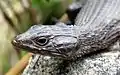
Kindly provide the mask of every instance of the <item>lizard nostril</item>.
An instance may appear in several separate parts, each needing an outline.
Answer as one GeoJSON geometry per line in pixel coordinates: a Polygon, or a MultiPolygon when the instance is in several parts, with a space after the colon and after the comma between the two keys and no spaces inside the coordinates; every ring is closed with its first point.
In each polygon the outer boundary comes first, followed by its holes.
{"type": "Polygon", "coordinates": [[[16,46],[18,43],[18,41],[14,39],[15,40],[12,40],[11,44],[12,42],[12,45],[16,46]]]}
{"type": "Polygon", "coordinates": [[[17,46],[19,43],[20,45],[20,40],[17,40],[20,38],[17,36],[12,40],[11,44],[12,42],[12,45],[17,46]]]}
{"type": "Polygon", "coordinates": [[[13,40],[12,43],[17,43],[17,41],[15,40],[13,40]]]}

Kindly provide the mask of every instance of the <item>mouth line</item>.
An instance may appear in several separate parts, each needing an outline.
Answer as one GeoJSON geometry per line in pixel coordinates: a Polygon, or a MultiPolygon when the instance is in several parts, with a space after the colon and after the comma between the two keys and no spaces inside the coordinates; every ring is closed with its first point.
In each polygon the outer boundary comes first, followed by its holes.
{"type": "Polygon", "coordinates": [[[29,46],[18,43],[16,44],[12,43],[15,48],[21,49],[25,49],[25,51],[32,52],[32,53],[44,55],[49,56],[56,56],[64,58],[68,55],[65,55],[65,54],[53,51],[45,50],[43,49],[39,50],[35,48],[30,48],[29,46]]]}
{"type": "Polygon", "coordinates": [[[56,56],[64,58],[68,55],[66,55],[58,52],[46,50],[38,50],[36,51],[38,55],[39,54],[49,56],[56,56]]]}

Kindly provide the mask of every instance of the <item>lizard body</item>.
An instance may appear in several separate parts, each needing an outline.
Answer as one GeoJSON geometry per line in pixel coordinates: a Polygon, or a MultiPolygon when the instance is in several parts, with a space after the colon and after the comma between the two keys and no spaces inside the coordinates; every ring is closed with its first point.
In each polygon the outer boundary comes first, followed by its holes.
{"type": "Polygon", "coordinates": [[[69,26],[62,23],[59,23],[55,25],[51,26],[45,25],[46,26],[40,25],[36,25],[32,26],[29,30],[24,33],[17,36],[13,41],[13,45],[17,46],[18,47],[26,49],[31,52],[43,55],[56,56],[60,57],[64,59],[69,59],[73,58],[80,57],[87,54],[100,50],[102,50],[109,47],[112,44],[119,38],[120,34],[120,4],[120,0],[88,0],[84,6],[79,13],[76,19],[75,25],[69,25],[69,26]]]}
{"type": "MultiPolygon", "coordinates": [[[[27,49],[28,51],[43,55],[56,56],[68,59],[68,60],[75,57],[80,57],[84,55],[89,54],[93,52],[107,48],[119,39],[120,31],[119,25],[120,15],[120,0],[87,0],[87,2],[79,13],[77,17],[74,25],[69,26],[62,23],[59,23],[63,25],[49,26],[34,26],[26,32],[17,36],[13,42],[14,45],[18,47],[27,49]],[[45,39],[47,39],[45,36],[49,34],[51,34],[54,36],[58,35],[58,34],[63,36],[58,36],[52,40],[45,42],[45,39]],[[43,40],[39,43],[37,39],[42,37],[42,38],[46,38],[43,40]],[[61,47],[64,48],[60,50],[56,50],[57,48],[60,49],[61,47]],[[51,41],[52,43],[54,39],[54,43],[50,44],[51,41]],[[43,49],[43,53],[42,51],[39,51],[43,49]],[[60,51],[64,51],[62,52],[60,54],[60,51]],[[26,46],[24,45],[28,45],[28,47],[26,46]],[[32,43],[30,41],[31,39],[32,43]],[[37,38],[35,37],[38,36],[37,38]]],[[[115,53],[111,52],[103,53],[85,58],[85,59],[70,63],[64,69],[62,65],[62,67],[63,71],[61,72],[61,68],[59,68],[61,64],[61,60],[52,59],[54,58],[45,59],[45,57],[39,57],[42,55],[32,55],[34,56],[29,63],[26,69],[24,70],[23,75],[58,75],[62,75],[61,73],[63,72],[63,75],[102,75],[112,75],[116,74],[117,70],[118,72],[120,67],[119,62],[120,57],[119,59],[120,52],[119,51],[115,53]],[[65,71],[68,70],[69,68],[69,71],[65,71]]]]}

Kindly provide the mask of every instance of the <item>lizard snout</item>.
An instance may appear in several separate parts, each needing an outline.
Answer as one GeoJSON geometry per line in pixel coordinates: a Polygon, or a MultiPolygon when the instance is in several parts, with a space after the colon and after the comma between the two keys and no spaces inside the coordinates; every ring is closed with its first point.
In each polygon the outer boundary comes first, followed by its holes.
{"type": "Polygon", "coordinates": [[[22,43],[21,42],[18,38],[20,37],[17,36],[15,37],[14,38],[11,43],[12,43],[13,46],[18,46],[22,43]]]}

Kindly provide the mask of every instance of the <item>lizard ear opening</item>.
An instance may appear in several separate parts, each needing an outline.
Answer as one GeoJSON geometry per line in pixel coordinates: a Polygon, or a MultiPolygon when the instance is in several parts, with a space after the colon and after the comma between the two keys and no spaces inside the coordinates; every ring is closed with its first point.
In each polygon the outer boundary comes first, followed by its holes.
{"type": "Polygon", "coordinates": [[[48,38],[42,37],[40,39],[39,37],[36,41],[38,45],[39,44],[41,46],[43,46],[47,44],[48,42],[48,38]]]}

